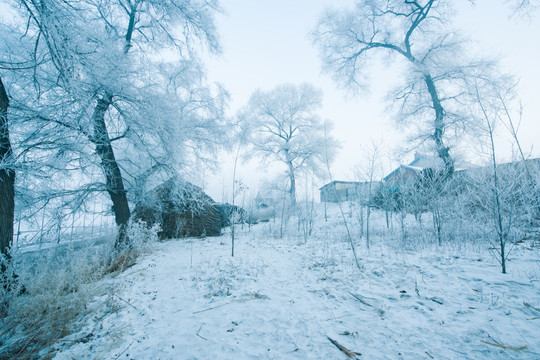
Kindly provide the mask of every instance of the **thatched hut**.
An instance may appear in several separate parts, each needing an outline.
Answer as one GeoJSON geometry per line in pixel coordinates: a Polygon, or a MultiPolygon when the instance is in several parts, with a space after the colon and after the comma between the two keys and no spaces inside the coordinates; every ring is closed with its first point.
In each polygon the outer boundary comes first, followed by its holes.
{"type": "Polygon", "coordinates": [[[217,236],[221,235],[221,229],[224,225],[223,212],[217,207],[215,202],[198,187],[177,177],[173,177],[147,193],[141,202],[136,205],[134,212],[134,220],[144,220],[149,227],[159,222],[162,230],[158,235],[163,239],[186,237],[217,236]]]}

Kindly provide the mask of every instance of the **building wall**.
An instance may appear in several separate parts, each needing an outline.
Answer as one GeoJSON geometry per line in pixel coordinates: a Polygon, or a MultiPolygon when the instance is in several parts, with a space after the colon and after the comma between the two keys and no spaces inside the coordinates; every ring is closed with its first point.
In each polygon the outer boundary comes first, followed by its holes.
{"type": "Polygon", "coordinates": [[[335,189],[340,190],[345,190],[350,188],[354,188],[355,186],[355,184],[349,183],[336,183],[335,185],[334,183],[335,189]]]}
{"type": "MultiPolygon", "coordinates": [[[[360,201],[367,197],[369,187],[369,183],[333,183],[335,184],[330,184],[320,189],[320,194],[321,202],[332,202],[334,203],[346,201],[360,201]]],[[[375,191],[375,187],[377,186],[378,182],[372,182],[372,191],[375,191]]]]}
{"type": "Polygon", "coordinates": [[[338,202],[336,198],[335,188],[332,186],[327,186],[329,187],[322,188],[320,191],[320,198],[321,202],[332,202],[336,203],[338,202]]]}

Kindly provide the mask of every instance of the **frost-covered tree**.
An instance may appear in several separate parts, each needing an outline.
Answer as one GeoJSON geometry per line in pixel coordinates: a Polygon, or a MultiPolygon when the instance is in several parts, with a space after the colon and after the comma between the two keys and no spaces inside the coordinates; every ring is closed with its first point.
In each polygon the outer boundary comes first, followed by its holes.
{"type": "MultiPolygon", "coordinates": [[[[252,95],[247,106],[241,110],[239,116],[242,122],[251,129],[251,136],[250,141],[253,147],[252,155],[260,155],[265,160],[277,160],[286,166],[289,183],[289,199],[292,205],[296,204],[296,176],[305,169],[318,169],[325,161],[325,149],[324,132],[322,123],[316,112],[321,107],[322,97],[322,92],[309,84],[294,85],[290,84],[283,84],[269,91],[256,90],[252,95]]],[[[329,153],[332,154],[335,149],[335,141],[331,138],[329,142],[329,153]]]]}
{"type": "Polygon", "coordinates": [[[370,65],[376,61],[400,60],[406,70],[401,84],[391,96],[392,101],[397,109],[398,120],[406,124],[413,124],[419,128],[417,141],[433,140],[437,154],[444,161],[446,173],[450,175],[454,170],[454,160],[450,153],[449,143],[458,137],[447,137],[463,129],[465,118],[461,109],[460,98],[462,91],[462,78],[468,75],[469,69],[483,65],[467,61],[462,48],[463,42],[448,26],[453,10],[447,2],[435,0],[409,1],[392,0],[361,0],[351,9],[332,11],[323,16],[313,34],[315,42],[319,47],[325,70],[331,74],[340,84],[349,89],[360,89],[365,87],[370,74],[370,65]]]}
{"type": "Polygon", "coordinates": [[[471,218],[484,224],[490,241],[496,250],[502,273],[506,273],[508,255],[515,241],[517,224],[528,213],[534,213],[537,206],[538,191],[528,163],[524,158],[512,163],[501,165],[497,155],[495,137],[497,127],[510,121],[512,105],[517,101],[513,78],[498,75],[497,69],[482,69],[471,82],[469,94],[473,100],[469,106],[470,116],[476,118],[478,139],[486,139],[489,157],[489,166],[476,172],[471,172],[470,181],[471,187],[470,198],[475,210],[471,218]]]}
{"type": "Polygon", "coordinates": [[[102,189],[108,193],[119,230],[117,245],[121,246],[127,240],[125,231],[130,215],[127,192],[129,187],[138,188],[151,174],[161,171],[176,169],[188,162],[190,150],[213,149],[220,137],[226,96],[224,89],[208,87],[196,52],[203,46],[213,52],[219,52],[219,45],[212,15],[219,9],[216,1],[189,0],[178,2],[167,2],[148,0],[102,1],[87,0],[75,2],[55,1],[23,1],[16,7],[23,22],[5,32],[11,36],[22,38],[32,51],[10,51],[0,59],[13,73],[8,73],[14,88],[14,111],[20,112],[18,117],[38,128],[60,127],[74,142],[61,149],[79,148],[85,161],[100,167],[105,181],[102,189]],[[22,60],[18,53],[31,56],[22,60]],[[33,62],[33,66],[16,66],[33,62]],[[20,26],[28,23],[28,31],[20,26]]]}

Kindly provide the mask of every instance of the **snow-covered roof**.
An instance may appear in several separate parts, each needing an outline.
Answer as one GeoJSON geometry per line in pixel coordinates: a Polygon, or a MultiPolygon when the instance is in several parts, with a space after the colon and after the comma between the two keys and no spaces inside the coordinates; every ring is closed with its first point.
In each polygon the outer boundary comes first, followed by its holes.
{"type": "Polygon", "coordinates": [[[382,179],[385,180],[385,181],[391,177],[395,175],[401,171],[407,171],[415,173],[415,174],[420,172],[424,169],[420,167],[419,167],[404,165],[400,165],[399,167],[394,170],[382,179]]]}
{"type": "Polygon", "coordinates": [[[415,154],[415,159],[411,162],[407,166],[418,168],[421,170],[423,169],[430,168],[436,169],[444,167],[444,163],[440,157],[431,156],[427,155],[419,154],[415,154]]]}
{"type": "MultiPolygon", "coordinates": [[[[434,169],[442,169],[444,166],[444,162],[440,157],[416,153],[414,160],[407,165],[401,165],[386,176],[384,178],[385,182],[389,178],[394,175],[401,170],[412,171],[418,173],[425,169],[431,168],[434,169]]],[[[468,162],[459,159],[455,160],[454,167],[454,171],[460,171],[472,168],[474,165],[468,162]]]]}

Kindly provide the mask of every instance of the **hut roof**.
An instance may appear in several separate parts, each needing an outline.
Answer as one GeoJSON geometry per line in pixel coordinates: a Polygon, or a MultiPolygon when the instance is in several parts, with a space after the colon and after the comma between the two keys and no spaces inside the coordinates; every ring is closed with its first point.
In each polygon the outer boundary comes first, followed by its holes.
{"type": "Polygon", "coordinates": [[[142,203],[147,206],[154,209],[161,209],[165,205],[180,210],[189,210],[193,211],[198,209],[202,209],[207,205],[213,205],[215,203],[211,197],[204,193],[204,191],[199,187],[179,178],[177,175],[168,180],[149,191],[143,198],[142,203]]]}
{"type": "Polygon", "coordinates": [[[163,230],[159,233],[160,239],[190,236],[219,236],[224,225],[224,219],[222,211],[218,208],[215,202],[198,187],[177,177],[173,177],[162,184],[149,191],[137,205],[134,212],[134,219],[144,220],[150,226],[158,222],[163,230]]]}

